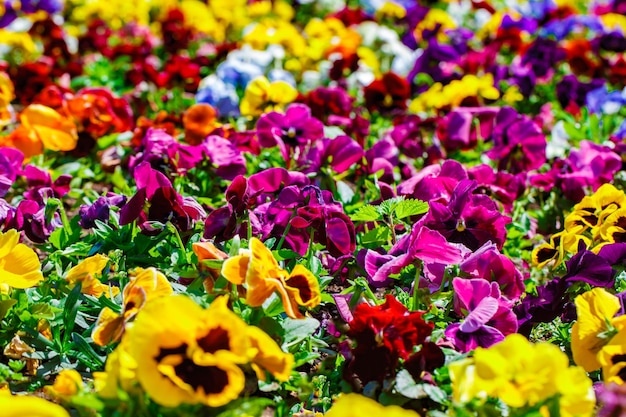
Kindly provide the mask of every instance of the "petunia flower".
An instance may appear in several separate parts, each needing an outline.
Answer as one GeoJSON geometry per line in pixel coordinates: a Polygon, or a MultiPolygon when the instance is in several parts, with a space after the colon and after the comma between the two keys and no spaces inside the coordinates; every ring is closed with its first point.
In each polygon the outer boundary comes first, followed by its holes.
{"type": "Polygon", "coordinates": [[[92,338],[95,343],[100,346],[105,346],[119,340],[122,336],[127,325],[137,314],[149,300],[160,297],[168,296],[173,294],[173,290],[170,283],[164,275],[153,267],[147,269],[139,268],[132,271],[130,281],[124,288],[122,293],[123,297],[123,309],[120,315],[108,307],[104,307],[100,313],[92,332],[92,338]]]}
{"type": "Polygon", "coordinates": [[[253,237],[250,241],[250,248],[235,256],[224,261],[222,268],[222,275],[231,283],[237,285],[245,285],[246,291],[246,304],[252,307],[259,307],[271,296],[276,292],[280,295],[286,314],[293,319],[299,319],[304,317],[299,311],[298,306],[313,308],[321,302],[321,295],[317,278],[305,267],[299,264],[289,273],[281,268],[271,252],[259,239],[253,237]]]}
{"type": "Polygon", "coordinates": [[[266,78],[262,76],[254,79],[247,85],[242,99],[240,104],[241,114],[245,116],[256,116],[260,115],[265,111],[278,110],[282,110],[284,106],[294,101],[297,96],[297,91],[290,85],[283,81],[276,81],[272,83],[266,78]]]}
{"type": "Polygon", "coordinates": [[[29,288],[35,286],[44,279],[41,269],[41,265],[38,257],[34,250],[22,243],[18,243],[20,235],[16,230],[12,229],[4,233],[0,233],[0,283],[16,288],[29,288]]]}

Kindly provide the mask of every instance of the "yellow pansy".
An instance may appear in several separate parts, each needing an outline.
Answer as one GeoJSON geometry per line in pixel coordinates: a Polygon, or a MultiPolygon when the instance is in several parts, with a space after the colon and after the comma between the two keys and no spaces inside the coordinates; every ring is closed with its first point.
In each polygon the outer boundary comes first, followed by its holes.
{"type": "Polygon", "coordinates": [[[75,370],[64,369],[60,371],[56,377],[53,385],[45,387],[46,388],[46,392],[54,397],[70,397],[77,394],[83,390],[83,383],[81,375],[75,370]]]}
{"type": "Polygon", "coordinates": [[[69,413],[65,409],[59,405],[38,397],[21,395],[19,396],[8,393],[0,393],[0,407],[3,417],[70,417],[69,413]]]}
{"type": "Polygon", "coordinates": [[[76,285],[80,283],[82,293],[98,297],[104,294],[107,297],[116,295],[120,293],[119,287],[110,287],[104,284],[97,278],[103,271],[109,260],[105,255],[98,254],[85,259],[69,270],[65,278],[71,285],[76,285]]]}
{"type": "Polygon", "coordinates": [[[330,409],[325,415],[327,417],[361,417],[371,415],[371,416],[402,417],[419,417],[419,414],[415,411],[404,409],[398,406],[393,405],[389,406],[385,406],[372,399],[359,394],[352,393],[350,394],[342,394],[335,402],[330,409]]]}
{"type": "Polygon", "coordinates": [[[391,1],[387,1],[375,12],[376,19],[378,20],[382,19],[386,17],[398,19],[403,19],[406,15],[406,9],[401,5],[391,1]]]}
{"type": "Polygon", "coordinates": [[[288,104],[292,102],[296,99],[298,94],[297,90],[287,83],[283,81],[270,82],[266,77],[261,76],[252,80],[247,86],[240,105],[241,114],[245,116],[258,116],[265,112],[275,110],[280,111],[288,104]]]}
{"type": "Polygon", "coordinates": [[[425,92],[421,94],[413,100],[410,106],[410,110],[416,113],[442,109],[449,107],[458,107],[465,99],[473,97],[491,100],[495,100],[499,98],[500,94],[498,90],[494,85],[493,74],[487,74],[483,76],[478,76],[470,74],[465,76],[460,80],[454,80],[444,86],[440,83],[435,83],[425,92]]]}
{"type": "Polygon", "coordinates": [[[626,16],[616,13],[608,13],[599,16],[604,26],[609,30],[618,30],[622,33],[626,33],[626,16]]]}
{"type": "Polygon", "coordinates": [[[617,332],[626,326],[626,316],[614,317],[621,308],[619,299],[602,288],[595,288],[576,297],[575,302],[577,314],[577,320],[572,327],[571,344],[574,362],[590,372],[600,368],[601,364],[598,355],[603,348],[617,332]]]}
{"type": "Polygon", "coordinates": [[[498,398],[511,407],[533,406],[555,396],[559,399],[560,412],[561,416],[590,416],[596,403],[591,381],[581,367],[569,367],[568,358],[557,346],[549,343],[532,344],[521,334],[511,334],[503,341],[488,348],[477,348],[474,357],[450,366],[453,394],[456,402],[467,402],[475,398],[484,399],[488,397],[498,398]]]}
{"type": "Polygon", "coordinates": [[[281,268],[269,249],[258,238],[251,238],[250,243],[250,250],[245,250],[239,255],[227,259],[222,265],[222,275],[230,282],[236,285],[246,284],[246,303],[253,307],[260,307],[274,292],[278,292],[281,297],[286,314],[290,317],[296,319],[305,317],[298,311],[298,306],[304,306],[310,308],[317,306],[321,300],[321,295],[318,282],[314,275],[302,265],[297,265],[290,274],[281,268]]]}
{"type": "Polygon", "coordinates": [[[138,390],[136,374],[137,364],[135,360],[130,354],[128,348],[128,342],[127,338],[122,338],[121,343],[117,346],[115,350],[108,355],[104,372],[93,372],[94,382],[94,387],[99,396],[106,399],[117,399],[138,390]]]}
{"type": "Polygon", "coordinates": [[[35,286],[44,279],[41,270],[41,264],[37,255],[34,250],[19,242],[20,233],[12,229],[4,233],[0,233],[0,283],[8,285],[14,288],[29,288],[35,286]]]}
{"type": "Polygon", "coordinates": [[[585,247],[591,247],[591,240],[586,236],[568,232],[566,230],[551,235],[549,243],[544,243],[534,248],[531,257],[533,265],[539,268],[542,268],[549,263],[555,261],[552,268],[558,268],[565,258],[565,254],[572,254],[578,252],[578,248],[581,241],[585,243],[585,247]]]}
{"type": "Polygon", "coordinates": [[[127,331],[123,339],[127,344],[129,354],[136,364],[135,374],[142,388],[156,402],[167,407],[175,407],[181,404],[203,404],[213,407],[222,406],[239,397],[245,385],[245,376],[240,366],[250,363],[259,367],[258,372],[265,370],[283,378],[290,373],[293,360],[289,354],[284,354],[271,338],[258,335],[260,330],[252,329],[227,307],[227,297],[216,298],[207,310],[203,309],[186,296],[176,295],[150,300],[139,313],[133,327],[127,331]]]}
{"type": "Polygon", "coordinates": [[[620,385],[626,383],[626,326],[623,326],[607,344],[603,346],[597,357],[602,367],[603,380],[606,384],[615,383],[620,385]]]}
{"type": "Polygon", "coordinates": [[[124,287],[123,294],[123,310],[121,315],[106,307],[102,310],[93,329],[92,338],[96,344],[103,346],[118,341],[121,337],[128,322],[132,320],[147,301],[155,298],[172,295],[173,291],[171,285],[164,274],[152,267],[147,269],[137,268],[132,272],[130,282],[124,287]]]}

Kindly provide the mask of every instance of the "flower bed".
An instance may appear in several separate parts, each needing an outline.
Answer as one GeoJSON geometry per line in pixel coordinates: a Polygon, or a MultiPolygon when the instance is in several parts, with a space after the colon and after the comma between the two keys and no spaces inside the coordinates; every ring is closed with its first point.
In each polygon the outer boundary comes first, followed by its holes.
{"type": "Polygon", "coordinates": [[[375,413],[392,416],[626,416],[626,174],[626,4],[623,0],[417,1],[122,0],[6,1],[0,4],[0,342],[0,414],[4,416],[90,417],[179,416],[352,416],[375,413]]]}

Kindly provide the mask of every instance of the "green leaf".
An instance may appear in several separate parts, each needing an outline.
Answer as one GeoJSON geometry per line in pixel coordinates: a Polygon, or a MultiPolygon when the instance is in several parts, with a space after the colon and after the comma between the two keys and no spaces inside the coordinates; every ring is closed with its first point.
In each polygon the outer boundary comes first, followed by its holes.
{"type": "Polygon", "coordinates": [[[307,317],[303,319],[294,319],[288,318],[284,320],[283,325],[285,332],[284,340],[285,340],[284,345],[293,345],[313,335],[313,333],[320,327],[320,322],[313,318],[307,317]]]}
{"type": "Polygon", "coordinates": [[[406,218],[412,216],[423,214],[427,212],[429,207],[427,202],[414,199],[408,199],[399,202],[394,210],[397,219],[401,219],[406,218]]]}
{"type": "Polygon", "coordinates": [[[391,232],[388,226],[378,226],[361,236],[361,244],[371,244],[373,243],[378,244],[386,243],[389,239],[391,232]]]}
{"type": "Polygon", "coordinates": [[[97,354],[90,344],[80,334],[73,332],[71,335],[72,339],[78,350],[82,353],[98,366],[98,368],[103,368],[106,358],[97,354]]]}
{"type": "Polygon", "coordinates": [[[379,205],[378,211],[383,215],[388,216],[393,213],[395,212],[395,210],[399,203],[403,201],[405,197],[403,196],[398,196],[400,197],[395,197],[384,201],[379,205]]]}
{"type": "Polygon", "coordinates": [[[367,205],[359,208],[354,214],[350,216],[353,221],[362,221],[366,222],[382,220],[382,215],[378,211],[377,207],[371,205],[367,205]]]}
{"type": "Polygon", "coordinates": [[[79,284],[74,287],[70,292],[67,297],[64,305],[63,318],[63,322],[65,330],[63,337],[62,343],[64,347],[66,346],[69,341],[71,331],[74,327],[79,307],[82,301],[80,300],[81,290],[81,285],[79,284]]]}
{"type": "Polygon", "coordinates": [[[40,319],[50,319],[48,320],[54,319],[55,315],[53,309],[49,304],[45,303],[35,303],[30,307],[30,311],[33,317],[40,319]]]}
{"type": "Polygon", "coordinates": [[[448,402],[448,398],[447,394],[444,390],[437,386],[428,384],[422,384],[424,390],[430,399],[440,404],[445,404],[448,402]]]}
{"type": "Polygon", "coordinates": [[[0,320],[4,318],[11,307],[17,304],[17,300],[13,299],[10,299],[6,300],[0,300],[0,320]]]}
{"type": "Polygon", "coordinates": [[[260,417],[268,407],[275,405],[273,401],[267,398],[257,397],[252,398],[245,398],[229,404],[229,409],[217,415],[217,417],[232,417],[249,416],[260,417]]]}

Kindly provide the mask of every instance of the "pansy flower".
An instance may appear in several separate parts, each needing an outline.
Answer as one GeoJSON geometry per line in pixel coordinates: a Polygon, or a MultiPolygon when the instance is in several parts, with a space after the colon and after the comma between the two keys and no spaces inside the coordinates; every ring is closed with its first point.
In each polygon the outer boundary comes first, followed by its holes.
{"type": "Polygon", "coordinates": [[[16,230],[12,229],[4,233],[0,233],[0,284],[5,284],[15,288],[29,288],[35,286],[44,279],[41,269],[41,264],[35,251],[24,244],[19,242],[20,234],[16,230]]]}
{"type": "Polygon", "coordinates": [[[286,314],[291,318],[298,319],[305,317],[299,311],[298,306],[313,308],[321,302],[321,295],[317,279],[305,266],[298,264],[290,274],[280,267],[270,250],[258,238],[251,238],[250,243],[250,249],[226,260],[222,267],[222,275],[231,283],[237,285],[246,285],[246,304],[252,307],[259,307],[271,296],[276,292],[280,294],[286,314]]]}
{"type": "Polygon", "coordinates": [[[245,386],[246,379],[242,366],[249,364],[263,375],[267,371],[283,382],[289,378],[293,364],[293,356],[282,351],[275,341],[256,327],[249,326],[239,317],[227,308],[227,297],[219,297],[205,310],[183,294],[153,299],[140,311],[134,325],[124,337],[122,342],[133,362],[136,379],[145,391],[154,401],[163,406],[174,407],[184,404],[202,404],[212,407],[223,406],[239,397],[245,386]],[[184,311],[184,319],[179,315],[184,311]]]}
{"type": "Polygon", "coordinates": [[[109,261],[108,257],[98,254],[93,256],[86,258],[70,269],[65,276],[66,281],[72,286],[81,285],[81,292],[98,298],[103,295],[110,297],[115,296],[120,293],[119,288],[114,286],[108,286],[102,283],[98,278],[102,273],[109,261]]]}
{"type": "Polygon", "coordinates": [[[185,135],[185,142],[191,145],[198,145],[216,128],[220,125],[216,122],[217,114],[214,108],[208,104],[200,103],[192,106],[184,113],[182,121],[183,123],[185,135]]]}
{"type": "Polygon", "coordinates": [[[405,110],[407,107],[407,103],[410,93],[410,87],[407,80],[391,72],[383,74],[382,78],[375,80],[364,88],[364,93],[366,105],[369,111],[389,112],[395,110],[405,110]]]}
{"type": "MultiPolygon", "coordinates": [[[[430,349],[419,350],[414,347],[430,344],[426,340],[432,334],[433,324],[424,321],[422,312],[411,312],[391,295],[387,295],[384,303],[377,306],[371,306],[367,303],[359,304],[354,311],[353,319],[349,324],[348,336],[357,344],[351,348],[351,355],[348,359],[347,369],[357,375],[363,384],[372,381],[381,381],[389,375],[393,375],[400,359],[409,360],[416,355],[420,356],[432,353],[430,349]]],[[[440,355],[433,354],[433,358],[440,355]]]]}
{"type": "Polygon", "coordinates": [[[445,332],[446,336],[452,340],[456,348],[463,352],[467,352],[478,347],[488,347],[503,340],[505,336],[516,332],[518,325],[516,317],[511,309],[512,303],[502,297],[498,284],[481,278],[477,279],[469,279],[455,278],[453,282],[455,306],[457,312],[465,316],[461,322],[449,325],[445,332]]]}
{"type": "Polygon", "coordinates": [[[132,273],[130,282],[124,288],[122,293],[123,297],[123,309],[120,315],[108,307],[104,307],[100,313],[92,332],[92,339],[97,345],[104,346],[117,341],[121,338],[128,322],[134,318],[147,301],[159,297],[168,296],[172,294],[173,290],[167,278],[159,271],[152,267],[147,269],[138,268],[132,273]]]}
{"type": "Polygon", "coordinates": [[[297,97],[297,91],[289,84],[284,81],[279,81],[271,82],[263,76],[254,79],[247,85],[242,99],[240,105],[241,114],[245,116],[257,116],[266,111],[275,110],[282,110],[284,106],[294,101],[297,97]]]}
{"type": "Polygon", "coordinates": [[[572,351],[574,361],[588,372],[598,369],[602,366],[598,355],[617,333],[623,332],[626,327],[626,316],[616,316],[621,307],[619,299],[602,288],[596,288],[576,297],[575,301],[577,314],[577,319],[572,328],[572,351]]]}

